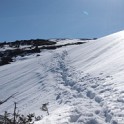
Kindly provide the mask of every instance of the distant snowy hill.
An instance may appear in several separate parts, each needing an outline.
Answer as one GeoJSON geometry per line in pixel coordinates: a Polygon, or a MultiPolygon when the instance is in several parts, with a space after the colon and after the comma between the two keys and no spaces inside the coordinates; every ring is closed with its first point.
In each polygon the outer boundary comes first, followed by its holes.
{"type": "Polygon", "coordinates": [[[61,39],[55,40],[57,39],[53,39],[50,41],[56,41],[56,45],[61,45],[68,44],[72,44],[80,42],[82,42],[82,43],[91,41],[91,39],[88,40],[88,39],[83,40],[85,39],[81,40],[83,39],[61,39]]]}
{"type": "Polygon", "coordinates": [[[122,31],[93,41],[90,41],[84,44],[63,47],[55,50],[45,50],[38,56],[35,54],[18,58],[16,62],[6,65],[0,67],[0,98],[1,100],[6,98],[12,94],[16,93],[15,97],[0,106],[0,112],[2,115],[6,109],[9,112],[13,112],[13,102],[16,100],[19,112],[26,114],[34,112],[38,115],[42,115],[43,119],[34,123],[37,124],[124,124],[124,31],[122,31]],[[50,115],[40,109],[44,103],[49,103],[48,108],[50,115]]]}

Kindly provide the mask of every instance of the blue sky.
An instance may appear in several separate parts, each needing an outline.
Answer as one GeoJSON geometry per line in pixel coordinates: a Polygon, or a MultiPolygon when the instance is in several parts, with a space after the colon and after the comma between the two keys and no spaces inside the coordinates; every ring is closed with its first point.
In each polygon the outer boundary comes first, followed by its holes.
{"type": "Polygon", "coordinates": [[[11,41],[27,39],[46,38],[44,39],[53,38],[89,38],[100,37],[122,30],[124,30],[124,0],[0,0],[0,41],[11,41]]]}

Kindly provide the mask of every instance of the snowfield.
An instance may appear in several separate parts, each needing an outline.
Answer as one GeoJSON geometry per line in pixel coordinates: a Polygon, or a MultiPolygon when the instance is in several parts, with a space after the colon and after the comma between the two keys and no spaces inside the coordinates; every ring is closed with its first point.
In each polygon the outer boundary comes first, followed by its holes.
{"type": "MultiPolygon", "coordinates": [[[[71,44],[79,42],[82,42],[83,43],[91,41],[91,40],[87,40],[75,39],[66,39],[62,40],[56,40],[58,41],[56,42],[58,46],[59,45],[71,44]]],[[[56,41],[55,39],[52,39],[54,40],[50,40],[52,41],[56,41]]],[[[93,41],[94,40],[92,40],[92,41],[93,41]]]]}
{"type": "Polygon", "coordinates": [[[0,67],[0,99],[2,100],[14,93],[16,93],[14,97],[5,103],[0,106],[0,113],[3,114],[5,110],[9,112],[13,112],[14,102],[17,102],[17,106],[20,113],[28,114],[34,112],[37,116],[41,116],[43,118],[39,121],[35,121],[35,124],[124,124],[124,31],[123,31],[92,41],[90,41],[84,44],[65,47],[60,48],[55,50],[44,51],[39,54],[41,55],[37,57],[35,53],[29,56],[22,57],[18,57],[16,62],[6,65],[0,67]],[[48,108],[49,116],[46,111],[41,111],[42,104],[47,103],[49,102],[48,108]]]}

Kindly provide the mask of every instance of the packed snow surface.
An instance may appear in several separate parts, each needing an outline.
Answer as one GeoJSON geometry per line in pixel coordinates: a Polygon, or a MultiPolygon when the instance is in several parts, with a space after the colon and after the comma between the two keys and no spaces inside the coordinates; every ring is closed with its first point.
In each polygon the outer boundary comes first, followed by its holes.
{"type": "Polygon", "coordinates": [[[80,45],[69,46],[54,50],[41,52],[39,57],[34,54],[26,57],[18,58],[16,62],[0,67],[0,99],[3,100],[12,94],[16,93],[14,97],[2,105],[0,107],[0,113],[2,114],[6,110],[9,112],[13,112],[13,102],[17,102],[18,109],[20,113],[28,114],[33,112],[38,116],[42,116],[42,119],[40,121],[36,121],[35,124],[124,124],[124,31],[122,31],[117,33],[80,45]],[[42,104],[47,103],[49,102],[48,106],[49,116],[46,111],[41,111],[42,104]]]}

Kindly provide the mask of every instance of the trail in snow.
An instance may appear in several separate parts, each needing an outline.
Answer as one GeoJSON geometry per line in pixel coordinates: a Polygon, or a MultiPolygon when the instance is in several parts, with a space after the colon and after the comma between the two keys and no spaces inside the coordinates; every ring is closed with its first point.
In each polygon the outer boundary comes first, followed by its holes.
{"type": "MultiPolygon", "coordinates": [[[[104,78],[99,77],[103,74],[102,73],[97,77],[92,77],[90,74],[82,72],[76,71],[76,69],[71,66],[70,66],[68,54],[66,50],[63,51],[58,53],[55,53],[51,60],[50,69],[53,74],[54,78],[57,82],[56,87],[57,85],[56,96],[56,102],[62,106],[66,105],[65,107],[69,108],[69,110],[67,109],[68,112],[65,111],[65,113],[61,113],[62,110],[60,108],[60,112],[56,113],[60,115],[57,115],[63,117],[67,112],[69,116],[65,117],[69,122],[70,123],[85,123],[89,124],[106,123],[113,123],[113,124],[117,122],[116,118],[113,114],[107,103],[111,102],[111,98],[110,101],[105,98],[107,97],[111,97],[113,91],[112,88],[113,88],[111,82],[110,84],[106,84],[106,80],[111,80],[111,75],[104,78]]],[[[49,120],[49,122],[53,123],[54,121],[59,124],[61,122],[57,121],[62,117],[59,117],[56,121],[52,119],[54,115],[53,116],[51,112],[51,119],[49,116],[46,121],[44,118],[43,123],[44,123],[49,120]]],[[[39,122],[42,123],[42,122],[43,121],[39,122]]]]}
{"type": "Polygon", "coordinates": [[[103,73],[101,73],[96,77],[95,77],[88,73],[81,71],[75,69],[71,64],[71,58],[67,50],[62,50],[60,51],[49,52],[40,55],[41,56],[34,59],[26,60],[16,63],[3,67],[1,75],[2,82],[0,85],[2,95],[12,94],[18,91],[18,93],[15,98],[15,99],[8,103],[2,106],[1,111],[2,113],[6,110],[13,111],[13,101],[17,101],[21,113],[25,113],[34,112],[38,115],[43,115],[43,120],[35,123],[46,124],[59,124],[70,123],[83,124],[81,123],[88,124],[101,124],[105,123],[116,124],[119,118],[122,123],[123,119],[123,113],[119,110],[124,108],[120,105],[123,101],[120,96],[117,103],[116,99],[118,92],[114,88],[112,81],[112,76],[103,76],[103,73]],[[46,116],[47,114],[39,109],[43,105],[41,104],[49,102],[49,108],[50,116],[46,116]]]}
{"type": "Polygon", "coordinates": [[[123,69],[124,61],[123,57],[124,49],[123,37],[124,32],[120,32],[111,36],[109,36],[78,46],[73,46],[62,48],[52,51],[47,51],[41,52],[39,57],[36,57],[36,54],[30,56],[24,60],[22,59],[12,64],[0,67],[0,99],[3,99],[9,95],[17,92],[16,96],[12,99],[11,99],[0,107],[0,113],[4,113],[5,109],[9,112],[13,112],[13,102],[16,101],[18,102],[18,107],[21,113],[27,114],[33,112],[37,115],[42,115],[43,119],[35,124],[92,124],[122,124],[124,121],[124,91],[123,76],[124,72],[123,69]],[[41,111],[40,107],[46,102],[50,102],[48,107],[50,115],[48,117],[47,112],[41,111]]]}

